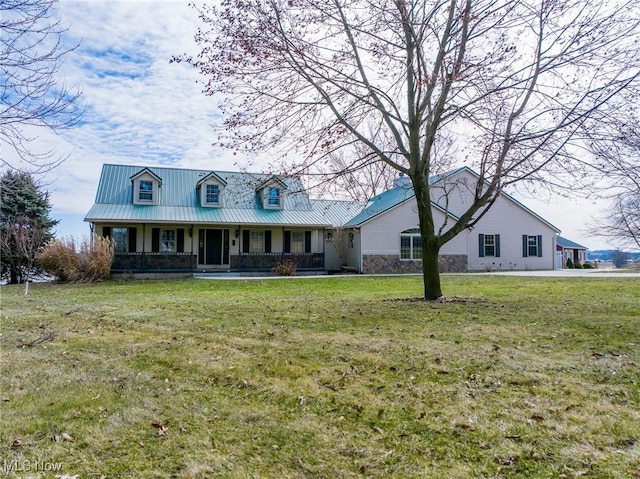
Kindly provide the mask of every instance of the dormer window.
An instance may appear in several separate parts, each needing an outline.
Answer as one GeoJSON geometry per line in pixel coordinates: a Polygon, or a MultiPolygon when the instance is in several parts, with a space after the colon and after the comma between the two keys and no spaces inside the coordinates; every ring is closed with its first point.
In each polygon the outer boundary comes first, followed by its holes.
{"type": "Polygon", "coordinates": [[[280,207],[281,205],[280,189],[275,187],[269,187],[268,192],[268,205],[271,207],[280,207]]]}
{"type": "Polygon", "coordinates": [[[271,176],[256,187],[256,191],[259,195],[263,209],[282,209],[284,205],[284,194],[287,189],[286,183],[276,176],[271,176]]]}
{"type": "Polygon", "coordinates": [[[203,174],[202,178],[199,180],[196,186],[198,193],[201,207],[221,207],[223,202],[223,190],[227,184],[225,180],[214,172],[211,172],[207,174],[203,174]]]}
{"type": "Polygon", "coordinates": [[[220,200],[220,189],[219,185],[215,184],[206,184],[206,203],[209,204],[215,205],[219,204],[220,200]]]}
{"type": "Polygon", "coordinates": [[[153,182],[151,181],[141,180],[139,184],[139,192],[138,199],[141,201],[153,201],[153,182]]]}
{"type": "Polygon", "coordinates": [[[148,168],[145,168],[132,177],[131,178],[133,190],[133,203],[137,205],[158,205],[160,201],[160,189],[162,185],[162,181],[161,178],[148,168]]]}

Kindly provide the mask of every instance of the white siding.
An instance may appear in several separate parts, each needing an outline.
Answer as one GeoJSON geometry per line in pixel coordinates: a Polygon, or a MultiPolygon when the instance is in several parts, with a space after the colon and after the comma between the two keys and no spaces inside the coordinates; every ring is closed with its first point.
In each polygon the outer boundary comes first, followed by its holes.
{"type": "MultiPolygon", "coordinates": [[[[557,231],[550,225],[530,211],[507,196],[501,196],[497,200],[471,231],[465,230],[441,248],[440,255],[468,255],[468,270],[496,270],[500,269],[541,270],[554,268],[555,248],[557,231]],[[500,257],[481,257],[479,249],[479,234],[500,235],[500,257]],[[523,235],[542,236],[542,256],[523,256],[523,235]]],[[[400,247],[400,233],[405,230],[418,227],[416,199],[412,199],[376,217],[362,226],[362,255],[398,255],[400,247]]],[[[476,179],[470,172],[462,171],[457,177],[448,179],[445,188],[436,188],[432,190],[434,200],[447,207],[452,214],[460,216],[471,204],[476,179]]],[[[438,209],[434,209],[434,218],[438,229],[445,217],[444,213],[438,209]]]]}
{"type": "MultiPolygon", "coordinates": [[[[402,231],[418,227],[419,223],[417,212],[417,205],[414,197],[401,205],[375,218],[361,227],[362,237],[362,255],[400,255],[400,235],[402,231]]],[[[441,248],[440,254],[467,254],[467,232],[462,232],[441,248]]],[[[439,209],[433,209],[434,219],[438,228],[443,224],[445,216],[439,209]]]]}
{"type": "Polygon", "coordinates": [[[506,269],[531,270],[554,269],[555,241],[556,232],[548,225],[517,204],[501,196],[473,229],[470,234],[469,249],[469,270],[506,269]],[[500,234],[500,257],[480,257],[478,236],[482,234],[500,234]],[[542,257],[533,256],[523,257],[522,235],[542,236],[542,257]]]}

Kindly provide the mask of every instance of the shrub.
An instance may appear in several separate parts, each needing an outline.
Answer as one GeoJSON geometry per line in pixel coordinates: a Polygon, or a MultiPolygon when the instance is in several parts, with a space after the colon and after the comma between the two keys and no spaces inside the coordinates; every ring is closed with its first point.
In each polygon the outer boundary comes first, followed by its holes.
{"type": "Polygon", "coordinates": [[[286,260],[277,263],[272,269],[272,271],[281,276],[293,276],[296,274],[297,264],[294,260],[286,260]]]}
{"type": "Polygon", "coordinates": [[[94,282],[109,279],[110,271],[114,256],[114,245],[112,240],[108,238],[95,236],[93,242],[89,243],[85,241],[80,246],[79,258],[82,280],[88,282],[94,282]]]}
{"type": "Polygon", "coordinates": [[[71,282],[76,281],[79,269],[79,263],[75,246],[75,241],[72,239],[54,239],[48,243],[38,255],[36,259],[38,265],[51,275],[57,277],[60,282],[71,282]]]}
{"type": "Polygon", "coordinates": [[[594,265],[590,261],[586,261],[583,265],[583,268],[586,269],[594,269],[594,265]]]}
{"type": "Polygon", "coordinates": [[[581,263],[577,262],[574,264],[574,268],[577,269],[583,269],[583,265],[581,263]]]}
{"type": "Polygon", "coordinates": [[[574,267],[573,260],[572,262],[571,258],[567,258],[566,263],[566,267],[570,269],[573,269],[574,267]]]}
{"type": "Polygon", "coordinates": [[[67,239],[55,239],[48,243],[38,256],[37,261],[42,268],[62,282],[94,282],[104,280],[109,278],[114,253],[113,242],[108,238],[94,236],[93,241],[84,240],[78,246],[73,238],[67,239]]]}

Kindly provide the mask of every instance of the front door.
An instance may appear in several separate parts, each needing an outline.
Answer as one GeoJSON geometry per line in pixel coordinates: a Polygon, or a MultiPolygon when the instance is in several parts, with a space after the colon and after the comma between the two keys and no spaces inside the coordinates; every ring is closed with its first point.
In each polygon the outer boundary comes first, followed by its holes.
{"type": "Polygon", "coordinates": [[[229,229],[199,229],[199,264],[210,265],[226,265],[229,261],[229,229]]]}

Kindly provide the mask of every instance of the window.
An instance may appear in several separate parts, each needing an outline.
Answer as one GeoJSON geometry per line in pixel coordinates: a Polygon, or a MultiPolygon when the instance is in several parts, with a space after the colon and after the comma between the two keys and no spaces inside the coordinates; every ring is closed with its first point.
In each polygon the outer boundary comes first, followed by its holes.
{"type": "Polygon", "coordinates": [[[264,253],[264,231],[251,231],[250,234],[249,252],[254,253],[264,253]]]}
{"type": "Polygon", "coordinates": [[[273,207],[279,207],[280,205],[280,189],[275,187],[269,187],[268,190],[267,198],[267,202],[268,206],[273,207]]]}
{"type": "Polygon", "coordinates": [[[146,180],[141,180],[139,183],[139,200],[144,201],[153,201],[153,182],[146,180]]]}
{"type": "Polygon", "coordinates": [[[419,229],[416,228],[408,230],[402,232],[400,238],[400,259],[405,260],[422,260],[422,243],[419,229]]]}
{"type": "Polygon", "coordinates": [[[176,252],[176,239],[175,230],[166,230],[162,229],[161,232],[161,236],[160,243],[161,247],[160,252],[176,252]]]}
{"type": "Polygon", "coordinates": [[[479,234],[479,257],[500,257],[500,234],[479,234]]]}
{"type": "Polygon", "coordinates": [[[289,252],[296,254],[300,254],[305,252],[305,236],[304,231],[292,231],[291,236],[291,251],[289,252]]]}
{"type": "Polygon", "coordinates": [[[206,184],[206,203],[211,204],[219,204],[220,196],[220,189],[219,185],[215,184],[206,184]]]}
{"type": "Polygon", "coordinates": [[[351,249],[355,248],[354,247],[354,233],[350,232],[348,234],[348,247],[351,249]]]}
{"type": "Polygon", "coordinates": [[[128,244],[129,246],[127,235],[127,228],[121,228],[115,227],[112,228],[111,237],[115,244],[115,253],[124,253],[128,252],[128,244]]]}
{"type": "Polygon", "coordinates": [[[543,257],[542,246],[542,235],[522,235],[523,253],[523,257],[543,257]]]}

